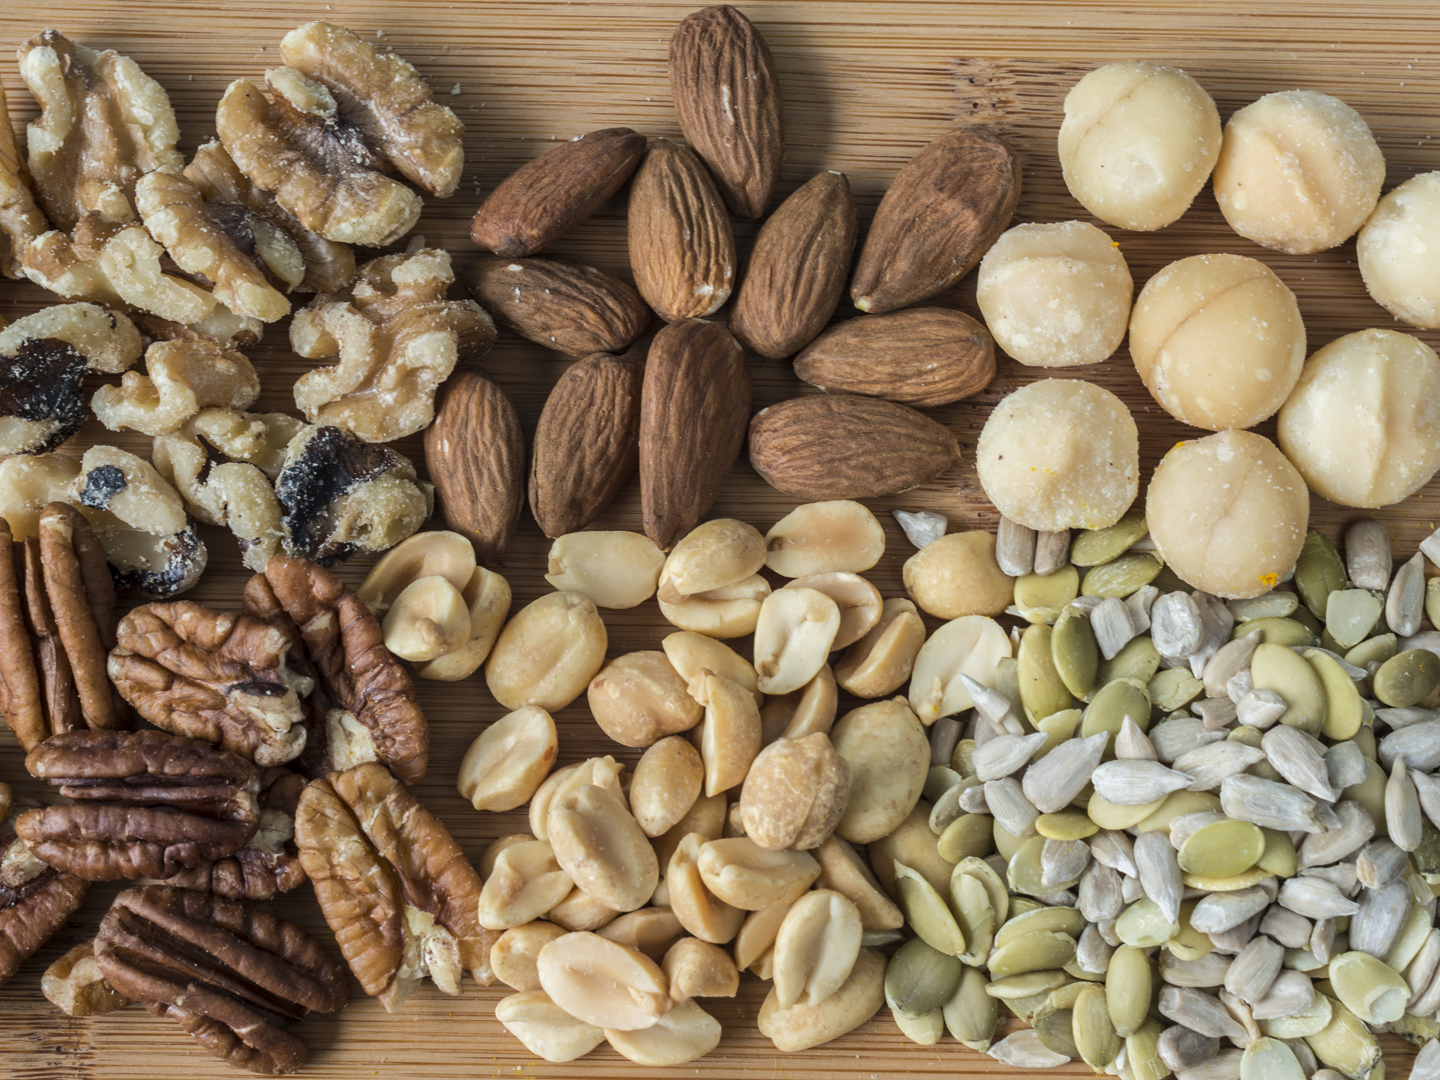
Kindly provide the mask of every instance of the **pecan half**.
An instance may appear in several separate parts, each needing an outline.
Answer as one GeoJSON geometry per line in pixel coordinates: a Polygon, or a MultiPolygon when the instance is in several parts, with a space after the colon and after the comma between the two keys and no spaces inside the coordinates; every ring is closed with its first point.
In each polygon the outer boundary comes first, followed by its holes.
{"type": "Polygon", "coordinates": [[[287,619],[297,627],[315,671],[317,686],[312,701],[327,731],[315,750],[325,751],[301,763],[311,775],[323,775],[332,768],[378,759],[406,783],[423,779],[428,763],[428,729],[408,673],[384,646],[381,626],[363,602],[334,573],[302,559],[279,556],[271,559],[264,574],[252,577],[246,588],[242,606],[247,614],[270,620],[287,619]],[[358,742],[359,746],[338,745],[339,735],[358,742]]]}
{"type": "Polygon", "coordinates": [[[306,740],[301,699],[313,689],[313,679],[289,667],[292,658],[301,654],[299,636],[292,628],[243,614],[216,611],[189,600],[138,607],[118,623],[118,646],[109,654],[108,673],[121,693],[145,719],[170,733],[203,739],[265,767],[284,763],[300,755],[306,740]]]}
{"type": "Polygon", "coordinates": [[[0,828],[0,892],[0,985],[8,980],[23,962],[44,944],[80,906],[89,888],[89,882],[55,869],[35,857],[7,824],[0,828]]]}
{"type": "Polygon", "coordinates": [[[296,837],[301,860],[341,950],[368,995],[378,997],[387,1011],[396,1011],[427,973],[444,993],[459,994],[461,971],[469,971],[482,986],[493,980],[488,953],[500,934],[480,928],[477,911],[482,880],[445,827],[382,766],[370,762],[311,783],[302,794],[296,817],[296,837]]]}
{"type": "Polygon", "coordinates": [[[165,884],[210,892],[233,899],[268,900],[297,886],[307,878],[294,849],[294,819],[299,797],[305,786],[305,779],[287,769],[273,768],[262,772],[259,802],[261,809],[259,826],[248,844],[232,856],[218,860],[205,860],[168,878],[165,884]]]}
{"type": "Polygon", "coordinates": [[[241,849],[255,835],[260,816],[256,798],[259,783],[253,766],[239,757],[199,741],[147,729],[139,732],[75,731],[53,736],[27,754],[26,765],[31,774],[50,783],[76,804],[27,810],[16,819],[16,832],[38,856],[58,869],[92,881],[168,876],[201,860],[225,858],[241,849]]]}
{"type": "Polygon", "coordinates": [[[209,1051],[231,1065],[270,1075],[293,1072],[309,1058],[305,1043],[287,1030],[309,1012],[334,1013],[346,1004],[348,993],[342,967],[316,940],[298,926],[233,900],[164,885],[121,891],[102,922],[95,943],[96,959],[106,980],[121,994],[147,1003],[149,1011],[175,1019],[209,1051]]]}

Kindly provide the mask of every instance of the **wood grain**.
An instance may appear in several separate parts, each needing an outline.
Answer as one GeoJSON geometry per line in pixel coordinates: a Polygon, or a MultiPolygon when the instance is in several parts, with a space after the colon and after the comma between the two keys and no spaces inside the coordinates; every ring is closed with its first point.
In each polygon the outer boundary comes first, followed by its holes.
{"type": "MultiPolygon", "coordinates": [[[[1065,191],[1053,149],[1064,93],[1087,69],[1116,59],[1149,59],[1184,67],[1213,93],[1224,117],[1265,92],[1301,87],[1339,94],[1369,120],[1389,163],[1388,187],[1440,165],[1440,147],[1432,141],[1440,72],[1440,23],[1433,0],[1257,0],[1236,6],[1168,0],[1012,1],[1004,2],[742,3],[772,46],[784,96],[788,147],[777,202],[822,168],[841,169],[851,178],[866,226],[886,185],[911,154],[957,122],[981,124],[1010,140],[1024,159],[1024,191],[1017,220],[1063,220],[1087,216],[1065,191]]],[[[619,124],[653,136],[678,136],[664,65],[670,29],[699,4],[338,0],[308,6],[264,0],[225,5],[177,0],[75,0],[66,4],[12,0],[0,6],[0,69],[12,113],[22,124],[37,113],[17,77],[13,48],[45,26],[56,26],[86,44],[127,52],[168,89],[179,114],[187,154],[212,133],[214,105],[229,82],[277,65],[280,36],[305,19],[322,17],[377,35],[415,63],[466,124],[467,169],[456,197],[428,203],[419,231],[461,259],[475,252],[467,227],[479,194],[556,141],[619,124]]],[[[359,995],[339,1017],[303,1021],[313,1077],[631,1077],[638,1069],[606,1048],[568,1066],[539,1063],[498,1026],[492,1006],[505,991],[470,988],[457,1000],[423,989],[394,1017],[359,995]]],[[[234,1077],[172,1026],[135,1009],[90,1020],[66,1019],[41,999],[37,985],[43,966],[93,930],[115,889],[98,887],[75,920],[0,991],[0,1073],[24,1078],[234,1077]]],[[[692,1066],[646,1075],[823,1080],[996,1075],[1010,1070],[949,1040],[927,1049],[908,1043],[884,1015],[847,1038],[796,1057],[779,1056],[753,1025],[764,987],[748,978],[737,1000],[707,1003],[726,1026],[720,1049],[692,1066]]],[[[1171,260],[1211,250],[1261,257],[1297,293],[1313,349],[1347,332],[1392,323],[1362,290],[1351,245],[1308,258],[1264,252],[1229,231],[1208,191],[1181,221],[1156,234],[1117,234],[1138,286],[1171,260]]],[[[524,827],[522,814],[477,814],[453,790],[459,757],[480,729],[503,712],[478,679],[420,688],[433,733],[431,775],[415,789],[474,857],[489,840],[524,827]]],[[[891,508],[941,509],[957,528],[993,527],[995,517],[973,475],[973,444],[991,404],[1036,374],[1002,359],[996,382],[975,400],[933,411],[960,434],[965,454],[958,470],[902,497],[872,500],[891,546],[872,577],[886,595],[896,595],[909,546],[888,513],[891,508]]],[[[505,332],[484,363],[514,400],[528,436],[566,359],[505,332]]],[[[1153,405],[1122,350],[1109,363],[1073,372],[1115,390],[1137,413],[1146,471],[1173,442],[1193,434],[1153,405]]],[[[628,279],[623,192],[553,249],[628,279]]],[[[766,527],[793,507],[741,463],[731,471],[715,510],[766,527]]],[[[309,365],[290,353],[284,331],[273,331],[251,353],[262,376],[265,408],[293,408],[288,387],[309,365]]],[[[526,513],[503,567],[520,605],[542,593],[547,543],[526,513]]],[[[234,608],[245,575],[230,537],[210,529],[211,565],[194,598],[234,608]]],[[[1380,513],[1404,555],[1440,521],[1440,486],[1433,482],[1418,497],[1380,513]]],[[[608,614],[611,655],[653,646],[668,629],[652,602],[632,611],[608,614]]],[[[608,752],[634,759],[600,734],[581,705],[562,712],[562,762],[608,752]]],[[[786,363],[754,360],[755,409],[802,391],[786,363]]],[[[0,281],[0,314],[12,319],[51,302],[39,288],[0,281]]],[[[640,529],[638,487],[633,481],[595,527],[640,529]]],[[[33,795],[14,741],[0,736],[0,778],[33,795]]],[[[317,933],[325,929],[308,889],[274,907],[317,933]]],[[[1315,500],[1312,519],[1333,535],[1354,513],[1315,500]]],[[[1400,1039],[1386,1038],[1389,1076],[1405,1076],[1414,1053],[1400,1039]]],[[[143,451],[145,439],[109,436],[92,423],[72,447],[104,439],[143,451]]],[[[974,313],[973,276],[943,301],[974,313]]],[[[736,223],[743,259],[757,226],[736,223]]],[[[418,437],[398,446],[419,462],[418,437]]],[[[357,582],[366,568],[357,561],[344,574],[357,582]]]]}

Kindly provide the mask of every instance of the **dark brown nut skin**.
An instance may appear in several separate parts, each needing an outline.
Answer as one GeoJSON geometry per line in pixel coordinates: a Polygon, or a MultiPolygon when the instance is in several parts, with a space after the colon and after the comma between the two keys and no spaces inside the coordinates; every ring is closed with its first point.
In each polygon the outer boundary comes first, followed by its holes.
{"type": "Polygon", "coordinates": [[[152,1012],[174,1017],[212,1053],[238,1067],[267,1075],[294,1072],[309,1056],[303,1042],[285,1030],[309,1012],[334,1013],[344,1006],[349,995],[343,967],[300,927],[240,903],[204,893],[159,885],[121,891],[101,924],[95,943],[96,960],[108,983],[125,996],[147,1003],[152,1012]]]}
{"type": "Polygon", "coordinates": [[[476,211],[471,224],[471,239],[498,255],[509,258],[529,256],[560,237],[593,214],[634,172],[645,152],[646,139],[627,127],[594,130],[529,161],[496,187],[476,211]]]}
{"type": "MultiPolygon", "coordinates": [[[[6,982],[26,959],[37,951],[68,919],[81,905],[91,884],[70,874],[47,868],[34,878],[14,888],[0,884],[0,985],[6,982]]],[[[0,827],[0,852],[6,851],[16,838],[13,830],[0,827]]]]}
{"type": "Polygon", "coordinates": [[[53,736],[26,755],[26,766],[31,774],[50,783],[76,804],[29,809],[16,818],[16,831],[38,857],[59,869],[90,881],[168,876],[203,859],[220,859],[236,853],[251,839],[259,822],[258,781],[252,764],[203,742],[148,730],[139,732],[75,731],[53,736]]]}
{"type": "Polygon", "coordinates": [[[50,453],[76,434],[88,417],[82,382],[88,366],[87,358],[68,343],[54,339],[30,339],[21,343],[12,355],[0,355],[0,430],[8,426],[8,421],[21,421],[25,431],[12,436],[0,435],[0,453],[50,453]]]}
{"type": "Polygon", "coordinates": [[[166,879],[165,885],[210,892],[227,898],[256,901],[267,900],[294,889],[307,878],[291,843],[278,853],[255,846],[266,823],[264,812],[269,811],[288,818],[293,837],[293,821],[300,795],[306,785],[304,778],[284,768],[269,768],[262,773],[259,803],[262,810],[261,829],[252,841],[234,855],[223,859],[203,861],[166,879]]]}
{"type": "MultiPolygon", "coordinates": [[[[316,714],[306,743],[314,752],[322,749],[325,710],[346,710],[371,734],[379,760],[404,782],[415,783],[424,777],[428,763],[428,728],[409,676],[399,661],[385,648],[380,625],[363,602],[332,572],[298,557],[274,556],[263,575],[255,575],[247,585],[242,603],[246,613],[265,619],[288,619],[298,630],[316,677],[316,714]]],[[[306,760],[316,765],[324,761],[307,753],[306,760]]]]}
{"type": "Polygon", "coordinates": [[[128,613],[118,626],[118,645],[110,655],[109,673],[119,691],[146,720],[167,731],[213,743],[265,767],[293,760],[303,749],[306,739],[300,694],[311,689],[310,681],[288,670],[288,662],[303,651],[293,626],[267,622],[249,615],[215,611],[189,600],[144,605],[128,613]]]}
{"type": "Polygon", "coordinates": [[[456,938],[462,967],[484,986],[494,981],[488,955],[500,932],[483,930],[477,921],[481,879],[445,827],[381,766],[371,762],[312,782],[302,794],[296,816],[296,838],[303,866],[315,886],[317,899],[345,958],[367,994],[380,997],[391,986],[404,955],[406,905],[429,914],[456,938]]]}
{"type": "Polygon", "coordinates": [[[546,536],[554,538],[583,529],[611,502],[638,468],[642,364],[602,352],[589,356],[566,369],[549,394],[536,427],[532,450],[529,490],[530,510],[546,536]]]}

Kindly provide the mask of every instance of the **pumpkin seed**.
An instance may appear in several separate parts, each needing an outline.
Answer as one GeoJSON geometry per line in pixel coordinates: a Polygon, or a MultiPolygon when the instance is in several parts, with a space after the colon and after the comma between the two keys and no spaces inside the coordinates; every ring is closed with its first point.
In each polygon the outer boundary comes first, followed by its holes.
{"type": "MultiPolygon", "coordinates": [[[[1266,640],[1256,651],[1251,670],[1255,688],[1273,690],[1287,702],[1287,710],[1280,718],[1280,723],[1299,728],[1309,734],[1319,735],[1325,721],[1326,695],[1324,687],[1314,667],[1291,649],[1266,640]]],[[[1436,657],[1437,681],[1440,681],[1440,657],[1436,657]]]]}
{"type": "Polygon", "coordinates": [[[968,875],[978,880],[986,889],[992,910],[995,911],[997,929],[1014,913],[1021,900],[1010,897],[1005,883],[995,868],[986,859],[971,857],[960,860],[951,872],[951,886],[953,895],[954,884],[959,876],[968,875]]]}
{"type": "Polygon", "coordinates": [[[1351,950],[1332,957],[1329,966],[1329,981],[1340,1001],[1360,1019],[1370,1024],[1388,1023],[1401,1018],[1412,992],[1401,975],[1382,961],[1366,952],[1351,950]]]}
{"type": "Polygon", "coordinates": [[[1135,1080],[1160,1080],[1169,1075],[1170,1070],[1161,1060],[1159,1054],[1159,1040],[1162,1030],[1160,1023],[1152,1018],[1145,1021],[1138,1030],[1126,1038],[1125,1045],[1128,1066],[1135,1080]]]}
{"type": "Polygon", "coordinates": [[[1331,1021],[1320,1031],[1304,1037],[1305,1041],[1323,1063],[1355,1080],[1366,1080],[1381,1063],[1382,1056],[1379,1042],[1359,1018],[1341,1002],[1325,995],[1331,1003],[1332,1013],[1331,1021]]]}
{"type": "Polygon", "coordinates": [[[1099,1074],[1112,1064],[1122,1045],[1122,1041],[1116,1032],[1109,1014],[1106,992],[1100,985],[1082,986],[1072,1009],[1072,1038],[1080,1057],[1099,1074]]]}
{"type": "Polygon", "coordinates": [[[1073,737],[1080,724],[1083,714],[1080,709],[1065,709],[1035,722],[1035,727],[1048,736],[1048,742],[1037,751],[1032,760],[1039,760],[1055,748],[1073,737]]]}
{"type": "Polygon", "coordinates": [[[1294,1052],[1286,1043],[1275,1038],[1263,1037],[1252,1041],[1244,1050],[1240,1067],[1240,1080],[1306,1080],[1306,1075],[1294,1052]]]}
{"type": "Polygon", "coordinates": [[[1265,835],[1259,827],[1247,822],[1226,819],[1202,827],[1190,835],[1178,851],[1178,862],[1184,872],[1203,877],[1224,878],[1239,874],[1255,865],[1265,851],[1265,835]]]}
{"type": "Polygon", "coordinates": [[[997,919],[984,885],[975,877],[968,875],[952,876],[951,887],[952,911],[968,948],[958,955],[962,962],[977,966],[984,964],[993,942],[997,919]]]}
{"type": "Polygon", "coordinates": [[[1355,683],[1332,656],[1320,650],[1312,649],[1304,651],[1303,656],[1320,680],[1326,699],[1325,718],[1320,733],[1334,741],[1349,740],[1358,731],[1363,721],[1362,699],[1355,683]]]}
{"type": "Polygon", "coordinates": [[[1002,1000],[1011,1000],[1048,994],[1052,991],[1066,984],[1069,980],[1062,970],[1038,970],[994,980],[987,985],[985,991],[991,997],[1002,1000]]]}
{"type": "Polygon", "coordinates": [[[1258,597],[1227,601],[1227,605],[1237,622],[1247,622],[1267,618],[1287,618],[1295,612],[1299,604],[1299,598],[1294,592],[1284,591],[1274,591],[1258,597]]]}
{"type": "Polygon", "coordinates": [[[1125,944],[1139,948],[1147,948],[1163,944],[1179,932],[1178,921],[1169,920],[1157,902],[1147,897],[1134,902],[1116,919],[1116,932],[1125,944]]]}
{"type": "Polygon", "coordinates": [[[1082,698],[1089,694],[1094,684],[1100,661],[1098,644],[1089,618],[1073,608],[1067,607],[1056,621],[1051,636],[1052,658],[1055,669],[1072,696],[1082,698]]]}
{"type": "Polygon", "coordinates": [[[994,949],[989,958],[988,966],[993,980],[1034,971],[1059,968],[1075,959],[1076,940],[1067,934],[1055,932],[1037,932],[1022,936],[994,949]]]}
{"type": "Polygon", "coordinates": [[[1361,669],[1367,669],[1370,663],[1382,664],[1396,654],[1398,638],[1392,633],[1378,634],[1359,644],[1344,654],[1345,662],[1361,669]]]}
{"type": "Polygon", "coordinates": [[[1043,884],[1043,850],[1047,839],[1037,835],[1027,839],[1008,861],[1006,879],[1010,890],[1032,896],[1043,896],[1056,891],[1056,887],[1043,884]]]}
{"type": "Polygon", "coordinates": [[[982,857],[993,851],[993,818],[983,814],[965,814],[952,821],[941,834],[937,842],[937,851],[943,860],[953,863],[970,856],[982,857]]]}
{"type": "Polygon", "coordinates": [[[1132,552],[1121,555],[1109,562],[1091,568],[1085,576],[1081,589],[1081,595],[1124,599],[1155,580],[1163,566],[1161,560],[1153,554],[1144,552],[1132,552]]]}
{"type": "Polygon", "coordinates": [[[1133,679],[1121,678],[1106,684],[1094,694],[1083,715],[1080,732],[1083,738],[1107,731],[1112,737],[1119,734],[1124,718],[1128,715],[1143,731],[1149,728],[1151,701],[1144,685],[1133,679]]]}
{"type": "Polygon", "coordinates": [[[1099,827],[1085,814],[1077,811],[1065,811],[1041,815],[1035,822],[1037,832],[1046,838],[1060,840],[1079,840],[1084,839],[1096,833],[1099,827]]]}
{"type": "Polygon", "coordinates": [[[891,1000],[887,992],[886,1001],[890,1008],[895,1023],[903,1035],[918,1045],[929,1046],[938,1042],[945,1030],[942,1010],[938,1008],[922,1016],[913,1018],[905,1015],[891,1000]]]}
{"type": "Polygon", "coordinates": [[[1133,827],[1163,806],[1166,800],[1162,798],[1154,802],[1137,806],[1122,806],[1111,803],[1098,795],[1092,795],[1086,807],[1087,816],[1102,830],[1121,831],[1133,827]]]}
{"type": "Polygon", "coordinates": [[[1116,949],[1110,960],[1106,975],[1105,988],[1107,1008],[1114,1030],[1122,1039],[1134,1033],[1144,1023],[1151,1004],[1153,975],[1150,961],[1142,949],[1126,944],[1116,949]]]}
{"type": "Polygon", "coordinates": [[[1053,631],[1048,625],[1036,624],[1027,628],[1021,638],[1017,659],[1021,700],[1027,714],[1034,721],[1071,707],[1072,695],[1054,664],[1052,644],[1053,631]]]}
{"type": "Polygon", "coordinates": [[[953,1037],[969,1048],[983,1052],[990,1046],[998,1021],[999,1002],[986,994],[987,979],[977,968],[962,965],[962,972],[957,989],[942,1007],[942,1014],[947,1028],[953,1037]]]}
{"type": "Polygon", "coordinates": [[[1027,574],[1016,579],[1014,589],[1014,602],[1022,617],[1033,624],[1054,623],[1066,606],[1076,599],[1080,584],[1079,571],[1072,565],[1066,565],[1056,572],[1048,575],[1027,574]]]}
{"type": "Polygon", "coordinates": [[[1333,590],[1329,595],[1324,616],[1327,632],[1342,650],[1349,650],[1367,638],[1377,623],[1383,611],[1383,605],[1379,597],[1363,588],[1333,590]]]}
{"type": "Polygon", "coordinates": [[[1205,689],[1204,683],[1192,675],[1188,669],[1176,667],[1160,671],[1147,683],[1147,691],[1155,708],[1164,713],[1177,712],[1203,694],[1205,689]]]}
{"type": "Polygon", "coordinates": [[[1317,644],[1316,634],[1296,619],[1290,618],[1267,617],[1238,623],[1232,631],[1232,639],[1259,633],[1265,643],[1286,646],[1313,646],[1317,644]]]}
{"type": "Polygon", "coordinates": [[[1375,697],[1387,706],[1401,708],[1415,705],[1427,698],[1440,684],[1440,657],[1426,649],[1410,649],[1399,653],[1383,663],[1373,676],[1373,690],[1375,697]]]}
{"type": "Polygon", "coordinates": [[[941,1008],[953,997],[959,988],[964,965],[954,956],[936,950],[920,938],[912,938],[899,948],[887,964],[884,981],[886,999],[897,1013],[914,1019],[941,1008]]]}
{"type": "Polygon", "coordinates": [[[1073,1034],[1073,1013],[1071,1009],[1055,1007],[1055,995],[1051,994],[1051,1000],[1035,1012],[1031,1022],[1039,1040],[1046,1048],[1069,1059],[1080,1058],[1080,1052],[1074,1041],[1073,1034]]]}
{"type": "Polygon", "coordinates": [[[1261,827],[1265,840],[1265,847],[1256,862],[1256,867],[1280,878],[1286,878],[1294,876],[1298,869],[1298,855],[1292,839],[1287,831],[1261,827]]]}
{"type": "Polygon", "coordinates": [[[1180,912],[1179,932],[1162,946],[1171,954],[1182,960],[1197,960],[1213,951],[1214,945],[1208,934],[1195,928],[1192,924],[1192,916],[1199,901],[1191,900],[1182,904],[1180,912]]]}
{"type": "Polygon", "coordinates": [[[1306,536],[1296,563],[1294,581],[1297,592],[1308,609],[1319,619],[1325,616],[1330,592],[1344,589],[1347,583],[1345,566],[1333,543],[1316,531],[1310,530],[1306,536]]]}
{"type": "Polygon", "coordinates": [[[957,958],[966,948],[966,942],[953,914],[937,890],[917,871],[897,860],[895,866],[895,883],[899,903],[909,924],[931,948],[957,958]]]}
{"type": "Polygon", "coordinates": [[[1132,638],[1111,660],[1103,660],[1097,673],[1096,684],[1102,686],[1120,679],[1132,679],[1144,686],[1159,670],[1161,659],[1152,641],[1147,635],[1132,638]]]}
{"type": "Polygon", "coordinates": [[[1102,529],[1078,531],[1070,544],[1070,561],[1078,566],[1091,567],[1110,562],[1127,552],[1133,545],[1148,533],[1148,527],[1143,513],[1139,511],[1129,511],[1114,525],[1102,529]]]}
{"type": "Polygon", "coordinates": [[[1168,832],[1171,822],[1174,818],[1184,815],[1221,810],[1220,801],[1216,796],[1208,792],[1190,791],[1186,790],[1173,792],[1162,801],[1160,807],[1153,811],[1139,822],[1136,827],[1138,832],[1144,833],[1162,830],[1168,832]]]}
{"type": "Polygon", "coordinates": [[[1010,918],[1000,929],[994,942],[997,948],[1011,943],[1029,934],[1040,933],[1064,933],[1076,938],[1086,927],[1086,919],[1076,908],[1060,907],[1042,907],[1010,918]]]}

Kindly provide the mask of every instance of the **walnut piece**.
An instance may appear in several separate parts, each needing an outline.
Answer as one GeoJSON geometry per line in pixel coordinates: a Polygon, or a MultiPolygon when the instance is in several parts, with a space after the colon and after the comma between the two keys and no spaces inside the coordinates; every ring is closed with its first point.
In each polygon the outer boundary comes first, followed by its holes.
{"type": "Polygon", "coordinates": [[[21,964],[47,941],[81,905],[89,889],[89,882],[52,868],[34,857],[16,834],[11,822],[0,827],[0,985],[13,976],[21,964]]]}
{"type": "Polygon", "coordinates": [[[366,442],[387,442],[422,430],[433,421],[435,392],[462,359],[472,359],[484,353],[496,339],[494,325],[488,314],[473,301],[447,301],[445,293],[454,280],[449,253],[434,248],[381,257],[361,266],[350,296],[321,296],[295,314],[290,333],[293,349],[307,359],[339,358],[333,366],[316,369],[300,377],[294,385],[295,402],[311,423],[340,426],[366,442]]]}
{"type": "Polygon", "coordinates": [[[290,668],[291,659],[301,655],[300,639],[292,628],[242,614],[216,611],[188,600],[137,607],[120,621],[117,632],[118,644],[110,653],[107,672],[119,691],[144,719],[166,731],[214,743],[261,766],[279,765],[296,758],[304,748],[306,737],[301,700],[313,690],[313,679],[290,668]]]}
{"type": "Polygon", "coordinates": [[[21,255],[30,242],[48,230],[50,226],[35,200],[28,169],[20,153],[6,105],[3,82],[0,82],[0,274],[12,279],[20,279],[25,276],[21,263],[21,255]]]}
{"type": "Polygon", "coordinates": [[[493,982],[488,955],[500,933],[483,929],[477,920],[481,878],[444,826],[383,767],[372,762],[313,781],[301,796],[296,818],[296,837],[302,863],[315,886],[317,899],[346,959],[367,994],[378,997],[387,1011],[395,1011],[427,974],[445,994],[459,994],[461,972],[468,971],[482,986],[493,982]]]}
{"type": "Polygon", "coordinates": [[[284,768],[276,767],[262,770],[259,800],[261,811],[258,830],[244,848],[227,858],[202,862],[167,879],[165,884],[210,892],[233,899],[268,900],[296,887],[307,878],[294,849],[294,819],[299,797],[305,786],[304,778],[284,768]]]}
{"type": "Polygon", "coordinates": [[[52,963],[42,976],[41,987],[43,995],[65,1014],[74,1017],[96,1015],[127,1007],[132,1001],[114,989],[105,979],[95,958],[94,948],[95,942],[91,939],[76,946],[52,963]]]}
{"type": "Polygon", "coordinates": [[[418,530],[432,511],[431,495],[417,483],[415,469],[408,459],[387,447],[366,444],[336,426],[304,428],[288,444],[283,466],[275,482],[275,492],[284,511],[285,550],[328,567],[357,553],[385,551],[418,530]]]}
{"type": "Polygon", "coordinates": [[[92,398],[92,407],[98,419],[113,432],[132,428],[152,437],[172,433],[204,407],[245,409],[259,397],[260,384],[252,363],[242,353],[226,350],[211,340],[164,340],[151,345],[145,354],[146,373],[126,372],[120,386],[101,386],[92,398]]]}
{"type": "Polygon", "coordinates": [[[309,1058],[305,1043],[287,1030],[309,1012],[334,1013],[344,1006],[349,996],[343,966],[300,927],[237,901],[190,890],[154,885],[118,893],[96,936],[96,959],[105,978],[121,993],[146,1003],[151,1012],[172,1017],[213,1054],[238,1067],[265,1074],[292,1073],[309,1058]]]}
{"type": "Polygon", "coordinates": [[[76,803],[26,810],[16,818],[16,832],[37,856],[61,871],[92,881],[168,876],[203,859],[222,859],[242,849],[255,833],[259,822],[258,781],[254,767],[244,759],[203,742],[153,730],[135,731],[73,731],[53,736],[27,753],[25,764],[31,775],[46,781],[76,803]]]}
{"type": "Polygon", "coordinates": [[[87,372],[121,373],[135,363],[143,347],[139,333],[129,318],[88,303],[49,306],[0,329],[0,455],[50,452],[74,435],[86,419],[81,380],[87,372]]]}
{"type": "Polygon", "coordinates": [[[255,240],[255,253],[271,274],[285,283],[291,290],[307,293],[335,293],[349,287],[354,280],[356,265],[353,253],[347,245],[328,240],[307,228],[292,214],[279,205],[273,194],[254,185],[238,168],[218,139],[213,139],[199,147],[184,173],[199,188],[208,204],[244,208],[278,232],[277,236],[250,222],[255,240]],[[301,258],[300,266],[291,265],[291,247],[301,258]],[[284,244],[279,236],[288,239],[290,246],[284,244]]]}
{"type": "MultiPolygon", "coordinates": [[[[147,174],[136,183],[135,204],[150,234],[163,245],[180,269],[211,283],[214,297],[235,314],[255,317],[266,323],[277,321],[289,313],[290,304],[283,294],[270,284],[259,264],[230,235],[233,231],[254,250],[255,236],[248,211],[236,206],[237,213],[228,215],[208,207],[201,189],[178,170],[163,169],[147,174]]],[[[300,260],[298,249],[294,249],[294,261],[300,260]]]]}
{"type": "MultiPolygon", "coordinates": [[[[332,572],[302,559],[279,556],[271,560],[263,574],[252,577],[246,588],[242,605],[246,613],[262,619],[293,623],[300,633],[317,682],[311,704],[318,723],[345,729],[370,752],[366,760],[378,760],[403,781],[414,784],[424,777],[428,763],[428,726],[416,700],[415,689],[403,666],[385,649],[380,625],[363,602],[332,572]]],[[[342,749],[331,742],[328,730],[321,746],[312,747],[317,755],[306,762],[312,775],[323,775],[340,764],[333,760],[342,749]]]]}

